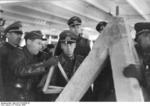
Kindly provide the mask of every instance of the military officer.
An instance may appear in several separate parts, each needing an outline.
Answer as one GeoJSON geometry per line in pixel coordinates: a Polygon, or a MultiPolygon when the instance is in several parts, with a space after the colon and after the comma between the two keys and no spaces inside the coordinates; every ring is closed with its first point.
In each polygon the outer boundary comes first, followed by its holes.
{"type": "Polygon", "coordinates": [[[0,92],[3,92],[3,97],[0,97],[4,99],[2,100],[7,100],[7,97],[6,97],[8,93],[7,91],[10,91],[8,90],[9,86],[11,86],[10,82],[13,80],[13,69],[12,71],[11,66],[13,62],[14,61],[12,57],[13,57],[15,51],[20,49],[18,47],[18,46],[20,42],[22,34],[23,33],[21,29],[20,28],[22,27],[21,22],[17,21],[18,22],[15,22],[7,27],[4,31],[5,36],[7,37],[8,41],[3,44],[0,48],[0,64],[1,76],[0,76],[2,80],[1,87],[3,87],[3,90],[1,91],[0,92]]]}
{"type": "Polygon", "coordinates": [[[136,23],[135,26],[136,33],[135,42],[135,47],[137,51],[140,61],[140,65],[131,64],[125,68],[124,73],[125,76],[128,77],[132,77],[137,78],[140,84],[143,89],[143,90],[145,101],[150,101],[150,89],[149,91],[150,87],[150,23],[142,22],[138,23],[136,23]]]}
{"type": "MultiPolygon", "coordinates": [[[[63,68],[66,74],[66,76],[68,77],[69,81],[73,75],[84,59],[84,57],[78,54],[74,53],[75,50],[77,45],[77,41],[78,37],[73,32],[69,30],[67,30],[63,31],[60,35],[60,39],[59,40],[61,52],[59,56],[58,57],[59,61],[63,68]]],[[[67,82],[64,78],[60,72],[58,67],[56,67],[56,68],[53,75],[51,84],[54,85],[64,87],[67,83],[67,82]]],[[[90,96],[91,98],[92,93],[93,92],[89,91],[88,92],[82,99],[82,101],[87,101],[91,99],[90,96]]],[[[55,100],[57,96],[52,99],[55,100]]]]}
{"type": "MultiPolygon", "coordinates": [[[[69,27],[70,31],[72,31],[77,37],[76,46],[75,50],[75,54],[83,56],[85,58],[88,54],[90,50],[90,45],[89,40],[82,37],[82,26],[81,28],[82,21],[79,17],[75,16],[74,16],[70,18],[67,23],[69,27]]],[[[59,55],[61,51],[58,51],[62,49],[59,48],[58,50],[56,47],[56,53],[54,54],[59,55]]],[[[61,44],[57,44],[59,45],[61,44]]],[[[61,46],[57,46],[59,47],[61,46]]]]}

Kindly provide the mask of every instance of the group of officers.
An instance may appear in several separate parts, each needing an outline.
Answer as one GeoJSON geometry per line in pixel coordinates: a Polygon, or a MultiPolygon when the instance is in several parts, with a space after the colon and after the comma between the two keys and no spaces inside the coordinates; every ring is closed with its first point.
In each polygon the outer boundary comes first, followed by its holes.
{"type": "MultiPolygon", "coordinates": [[[[26,32],[24,37],[26,45],[21,48],[19,46],[23,32],[22,33],[21,26],[22,28],[21,22],[16,22],[8,26],[4,31],[4,36],[8,39],[4,43],[0,45],[0,101],[55,101],[58,96],[61,92],[54,94],[45,94],[42,90],[45,83],[41,84],[41,82],[48,73],[51,66],[55,66],[54,72],[52,76],[51,83],[52,85],[64,87],[67,83],[66,78],[65,80],[64,76],[59,72],[58,61],[62,66],[68,79],[70,79],[91,50],[88,39],[82,38],[82,26],[81,28],[82,21],[79,17],[75,16],[69,19],[67,23],[69,27],[69,30],[65,30],[61,32],[59,36],[59,40],[55,49],[54,57],[48,53],[42,52],[43,48],[43,35],[40,31],[36,30],[34,31],[26,32]]],[[[150,57],[150,23],[136,23],[135,26],[136,33],[135,44],[136,49],[141,61],[140,65],[131,64],[124,69],[123,74],[127,77],[132,77],[137,78],[143,90],[145,101],[150,101],[150,76],[149,71],[150,57]]],[[[102,71],[93,83],[93,87],[90,86],[88,90],[82,98],[81,101],[116,101],[115,91],[113,82],[111,66],[109,57],[102,71]]],[[[96,30],[101,33],[107,24],[106,22],[101,22],[96,26],[96,30]]]]}
{"type": "MultiPolygon", "coordinates": [[[[22,23],[20,22],[16,22],[12,24],[5,28],[4,32],[4,36],[6,36],[7,40],[8,41],[6,41],[0,45],[0,100],[3,101],[50,101],[54,100],[58,97],[57,96],[53,96],[53,94],[47,94],[47,95],[42,92],[42,88],[44,84],[42,84],[42,86],[39,84],[45,75],[47,75],[51,66],[55,66],[55,69],[54,74],[52,80],[53,85],[59,85],[63,87],[67,84],[62,75],[58,73],[57,73],[59,69],[57,67],[58,62],[61,64],[68,78],[70,79],[83,60],[88,54],[90,50],[89,41],[81,36],[81,25],[82,21],[79,17],[73,16],[75,17],[71,17],[68,21],[68,25],[70,29],[71,30],[65,30],[60,34],[58,43],[55,52],[55,56],[51,56],[51,55],[42,51],[43,49],[43,41],[44,41],[42,33],[38,30],[27,32],[25,32],[25,37],[24,35],[25,43],[26,43],[24,47],[19,47],[19,46],[23,32],[21,31],[22,23]]],[[[87,100],[88,96],[84,96],[82,100],[87,100]]]]}

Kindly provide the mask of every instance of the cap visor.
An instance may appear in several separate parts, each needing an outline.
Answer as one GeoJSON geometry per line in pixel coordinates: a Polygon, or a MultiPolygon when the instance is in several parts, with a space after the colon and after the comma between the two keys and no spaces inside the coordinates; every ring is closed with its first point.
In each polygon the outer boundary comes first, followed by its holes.
{"type": "Polygon", "coordinates": [[[75,24],[70,24],[70,26],[82,25],[80,24],[82,23],[73,23],[75,24]]]}
{"type": "Polygon", "coordinates": [[[20,30],[12,30],[8,32],[12,32],[17,33],[19,34],[23,34],[24,33],[20,30]]]}

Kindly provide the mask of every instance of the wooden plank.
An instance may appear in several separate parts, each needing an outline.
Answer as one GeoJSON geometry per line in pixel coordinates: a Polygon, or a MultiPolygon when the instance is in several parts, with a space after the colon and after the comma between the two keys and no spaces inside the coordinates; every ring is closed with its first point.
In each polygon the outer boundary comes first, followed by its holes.
{"type": "Polygon", "coordinates": [[[61,73],[67,82],[69,81],[69,79],[66,74],[61,64],[60,63],[59,61],[58,63],[58,67],[61,73]]]}
{"type": "Polygon", "coordinates": [[[109,53],[110,55],[111,63],[113,71],[114,86],[115,86],[116,97],[117,101],[144,101],[144,100],[143,96],[142,91],[137,80],[133,78],[126,78],[122,73],[123,69],[130,64],[139,64],[139,60],[136,52],[134,46],[132,39],[131,41],[131,36],[129,32],[129,29],[125,23],[124,19],[123,18],[119,18],[113,22],[115,27],[114,31],[116,31],[116,36],[120,36],[122,38],[119,40],[109,49],[110,53],[109,53]]]}
{"type": "Polygon", "coordinates": [[[53,86],[48,86],[48,89],[43,93],[46,94],[56,94],[60,93],[63,89],[65,87],[53,86]]]}
{"type": "Polygon", "coordinates": [[[76,72],[64,89],[56,100],[57,101],[79,101],[83,96],[86,92],[90,86],[99,74],[100,73],[104,63],[108,55],[108,50],[109,46],[111,46],[114,41],[115,43],[116,38],[114,39],[115,38],[111,35],[114,35],[111,29],[112,29],[112,24],[109,24],[103,32],[101,37],[100,35],[99,38],[98,38],[93,46],[93,48],[89,54],[84,61],[77,70],[76,72]]]}
{"type": "Polygon", "coordinates": [[[63,89],[65,87],[58,86],[54,86],[50,85],[52,86],[48,86],[48,89],[58,89],[56,88],[60,89],[63,89]]]}
{"type": "Polygon", "coordinates": [[[44,92],[46,92],[48,88],[49,84],[51,80],[51,78],[53,74],[54,70],[54,66],[50,67],[48,75],[44,86],[42,90],[44,92]]]}
{"type": "MultiPolygon", "coordinates": [[[[53,67],[50,67],[49,72],[47,76],[44,76],[44,77],[41,81],[39,85],[40,86],[45,82],[44,86],[42,90],[45,94],[59,93],[61,92],[64,87],[52,86],[50,85],[49,87],[50,81],[51,83],[51,79],[52,77],[54,72],[55,66],[51,66],[53,67]],[[46,83],[45,81],[46,79],[46,83]]],[[[68,83],[69,80],[63,68],[60,63],[59,61],[58,64],[59,65],[57,65],[62,75],[68,83]]]]}

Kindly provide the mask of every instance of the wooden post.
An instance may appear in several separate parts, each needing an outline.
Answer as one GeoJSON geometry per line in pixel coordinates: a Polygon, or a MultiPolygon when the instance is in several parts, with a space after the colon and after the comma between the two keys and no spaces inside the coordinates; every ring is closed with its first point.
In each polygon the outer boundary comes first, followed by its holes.
{"type": "Polygon", "coordinates": [[[139,64],[139,60],[136,52],[134,46],[133,42],[131,38],[131,34],[130,34],[126,24],[125,25],[125,20],[124,22],[123,18],[117,18],[119,19],[114,22],[115,27],[114,31],[116,31],[116,36],[120,36],[122,38],[116,42],[109,50],[109,51],[111,62],[112,67],[113,71],[113,77],[115,89],[117,101],[144,101],[144,100],[143,96],[142,91],[137,80],[133,78],[125,78],[123,74],[123,72],[124,68],[130,64],[139,64]]]}
{"type": "MultiPolygon", "coordinates": [[[[40,85],[43,85],[41,84],[45,82],[44,86],[42,90],[45,94],[50,94],[54,93],[52,94],[56,93],[60,93],[63,89],[64,87],[55,86],[51,86],[50,83],[54,72],[55,66],[51,66],[49,70],[49,72],[47,76],[46,77],[48,78],[45,78],[45,77],[41,80],[40,85]],[[46,83],[45,81],[46,79],[46,83]]],[[[64,70],[63,69],[63,68],[60,63],[59,61],[58,64],[59,65],[57,65],[63,77],[64,77],[67,82],[69,81],[69,80],[64,70]]]]}
{"type": "Polygon", "coordinates": [[[62,92],[56,100],[57,101],[79,101],[83,96],[99,74],[100,73],[104,63],[108,55],[108,49],[117,38],[112,36],[115,35],[112,31],[113,26],[112,24],[108,24],[104,31],[102,32],[102,36],[98,36],[100,37],[98,38],[93,46],[93,48],[89,54],[84,61],[77,70],[73,77],[71,79],[62,92]]]}
{"type": "Polygon", "coordinates": [[[49,84],[51,80],[51,78],[53,74],[54,70],[54,66],[50,67],[48,75],[44,86],[42,90],[44,92],[46,92],[48,88],[49,84]]]}

